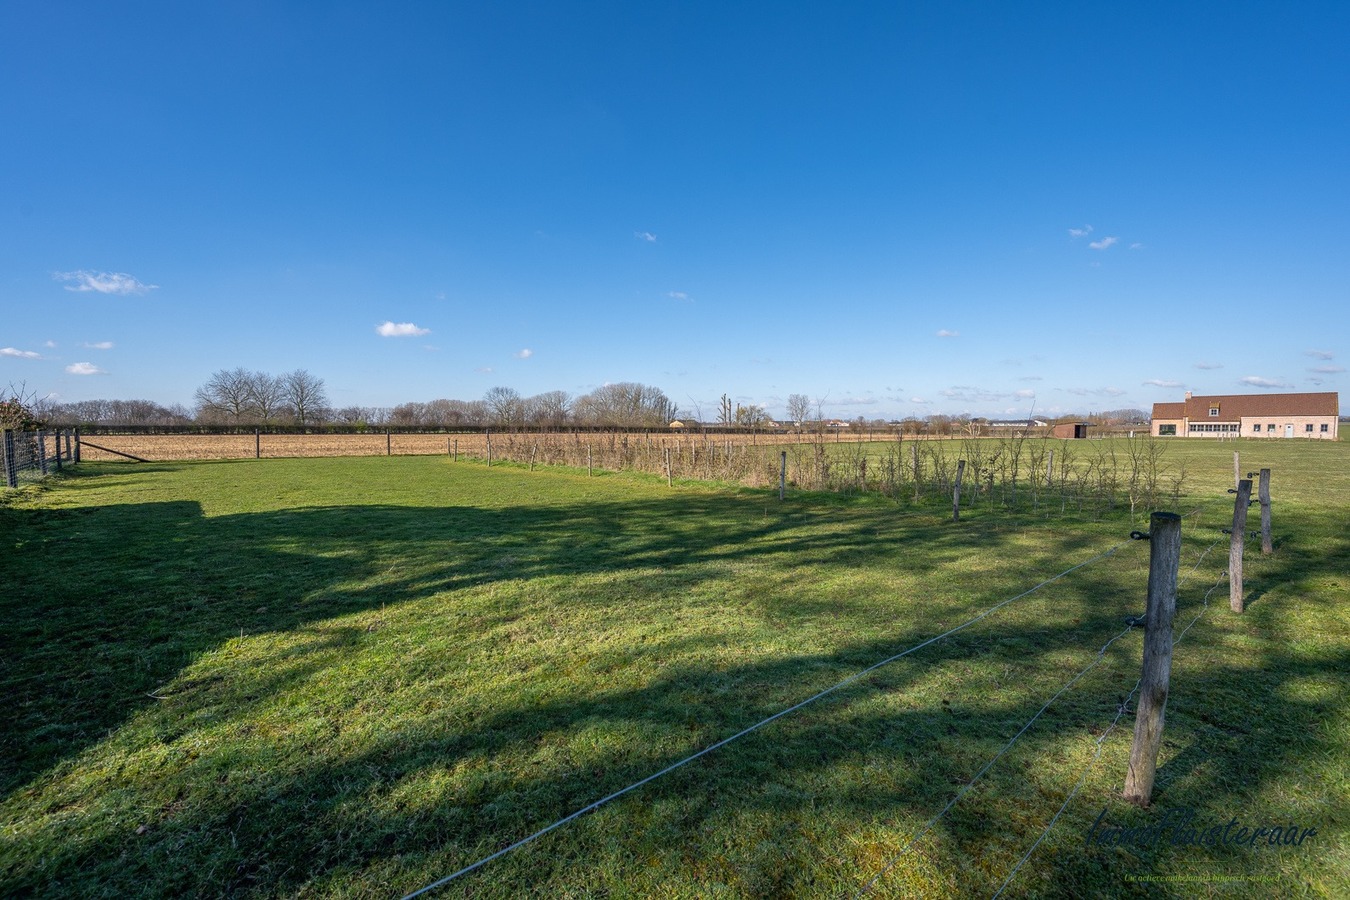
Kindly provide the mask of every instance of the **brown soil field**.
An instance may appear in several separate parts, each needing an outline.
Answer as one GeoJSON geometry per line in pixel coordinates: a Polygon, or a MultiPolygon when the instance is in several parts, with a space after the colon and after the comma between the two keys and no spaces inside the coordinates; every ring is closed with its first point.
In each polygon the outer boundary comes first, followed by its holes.
{"type": "MultiPolygon", "coordinates": [[[[486,457],[488,436],[481,433],[372,434],[259,435],[256,446],[254,435],[165,434],[97,435],[82,442],[82,458],[92,461],[118,460],[123,458],[96,448],[101,447],[153,461],[227,459],[263,458],[399,455],[449,455],[486,457]]],[[[719,435],[715,433],[665,434],[658,435],[605,433],[565,434],[502,433],[490,435],[495,456],[527,460],[532,448],[538,447],[539,462],[567,451],[583,454],[590,445],[597,455],[623,446],[666,448],[679,452],[689,447],[719,447],[766,446],[812,443],[817,437],[807,434],[719,435]]],[[[830,443],[879,439],[864,433],[825,434],[824,439],[830,443]]]]}

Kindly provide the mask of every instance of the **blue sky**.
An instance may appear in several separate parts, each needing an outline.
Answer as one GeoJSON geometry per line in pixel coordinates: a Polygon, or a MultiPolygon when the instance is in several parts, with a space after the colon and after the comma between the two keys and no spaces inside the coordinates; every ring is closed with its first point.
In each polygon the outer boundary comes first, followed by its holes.
{"type": "Polygon", "coordinates": [[[818,398],[831,417],[1086,412],[1179,399],[1182,393],[1344,389],[1350,348],[1350,65],[1350,4],[670,3],[264,3],[6,3],[0,14],[0,380],[63,399],[138,398],[185,403],[214,370],[239,366],[280,373],[302,367],[324,378],[336,406],[479,397],[491,386],[583,393],[609,381],[644,381],[710,419],[722,392],[780,415],[791,392],[818,398]]]}

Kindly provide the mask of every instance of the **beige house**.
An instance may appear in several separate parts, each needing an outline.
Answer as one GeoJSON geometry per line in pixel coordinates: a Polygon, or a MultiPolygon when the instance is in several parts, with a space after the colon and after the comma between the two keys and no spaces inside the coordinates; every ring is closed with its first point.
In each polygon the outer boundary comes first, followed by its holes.
{"type": "Polygon", "coordinates": [[[1151,432],[1154,436],[1176,436],[1220,438],[1292,438],[1338,440],[1339,399],[1336,392],[1279,394],[1194,396],[1188,391],[1183,401],[1153,404],[1151,432]]]}

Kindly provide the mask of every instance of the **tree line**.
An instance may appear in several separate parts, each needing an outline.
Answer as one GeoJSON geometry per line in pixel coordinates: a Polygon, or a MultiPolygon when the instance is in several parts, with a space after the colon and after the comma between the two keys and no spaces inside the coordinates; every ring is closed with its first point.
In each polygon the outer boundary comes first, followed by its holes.
{"type": "MultiPolygon", "coordinates": [[[[27,420],[57,426],[93,425],[320,426],[329,424],[350,426],[448,427],[469,426],[558,428],[570,426],[663,427],[678,419],[692,426],[705,423],[700,410],[681,411],[660,388],[633,382],[610,383],[578,397],[557,389],[526,397],[508,386],[493,387],[477,400],[439,399],[381,407],[331,405],[324,380],[302,369],[279,375],[239,368],[218,370],[194,392],[194,407],[165,406],[150,400],[96,400],[56,403],[26,397],[27,420]]],[[[800,428],[851,427],[935,435],[975,435],[983,432],[987,420],[967,415],[934,414],[900,420],[857,417],[848,421],[824,418],[824,400],[794,393],[786,399],[787,421],[776,424],[762,405],[739,405],[723,394],[710,424],[754,429],[779,424],[800,428]]],[[[1137,409],[1120,410],[1045,418],[1048,422],[1086,421],[1099,425],[1147,423],[1149,414],[1137,409]]],[[[23,394],[11,387],[10,394],[23,394]]]]}
{"type": "Polygon", "coordinates": [[[427,402],[408,402],[393,407],[335,406],[330,404],[325,381],[303,369],[279,375],[240,368],[218,370],[194,392],[194,407],[164,406],[149,400],[94,400],[63,403],[35,402],[33,420],[61,426],[92,425],[188,425],[225,426],[262,425],[320,426],[328,424],[382,426],[429,426],[564,427],[570,425],[629,427],[664,427],[680,415],[676,406],[659,388],[632,382],[610,383],[578,397],[558,390],[525,397],[510,387],[492,387],[478,400],[438,399],[427,402]]]}

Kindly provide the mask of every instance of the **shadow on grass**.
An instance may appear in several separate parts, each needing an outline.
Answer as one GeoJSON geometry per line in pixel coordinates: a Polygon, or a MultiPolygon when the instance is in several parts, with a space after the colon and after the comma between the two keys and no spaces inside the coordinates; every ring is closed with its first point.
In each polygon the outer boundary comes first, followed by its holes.
{"type": "MultiPolygon", "coordinates": [[[[105,827],[46,850],[6,866],[15,889],[80,893],[61,878],[77,870],[112,892],[154,883],[162,893],[289,893],[378,867],[397,884],[368,886],[374,895],[413,889],[651,772],[879,659],[932,636],[941,613],[897,627],[888,638],[719,668],[672,667],[642,686],[530,701],[510,696],[471,720],[454,719],[447,700],[415,728],[395,727],[332,756],[281,758],[247,734],[289,687],[342,670],[365,637],[358,628],[313,627],[353,612],[440,596],[475,586],[569,575],[681,572],[686,587],[720,576],[717,564],[772,559],[842,571],[874,560],[877,544],[923,543],[902,570],[911,574],[998,550],[1007,534],[971,526],[963,530],[876,515],[822,517],[791,509],[756,521],[741,498],[708,497],[500,509],[373,506],[324,507],[207,518],[189,501],[44,511],[0,510],[0,536],[16,549],[14,586],[4,599],[3,682],[14,711],[0,727],[4,794],[41,800],[45,784],[138,713],[155,706],[159,742],[169,746],[191,732],[229,722],[239,740],[181,761],[185,807],[136,811],[153,826],[147,835],[105,827]],[[166,701],[148,696],[197,658],[240,634],[295,633],[303,640],[228,685],[178,680],[166,701]],[[587,728],[624,738],[532,759],[541,746],[587,728]],[[438,797],[435,777],[471,763],[481,766],[438,797]],[[423,796],[398,798],[409,783],[430,782],[423,796]]],[[[829,702],[827,713],[785,721],[644,790],[641,802],[604,815],[636,815],[693,880],[726,881],[745,894],[812,894],[824,887],[805,873],[827,871],[845,880],[856,860],[793,866],[820,853],[802,806],[829,805],[840,823],[893,823],[902,830],[929,817],[1046,698],[961,697],[915,710],[857,708],[839,701],[903,691],[930,669],[970,659],[1054,668],[1053,654],[1119,630],[1119,587],[1086,570],[1074,583],[1069,621],[963,634],[924,650],[921,664],[895,666],[829,702]],[[736,827],[749,816],[770,840],[739,844],[736,827]],[[864,773],[878,758],[883,770],[835,784],[830,773],[856,764],[864,773]]],[[[589,883],[637,862],[634,835],[623,833],[589,862],[525,850],[476,886],[505,897],[542,884],[589,883]]],[[[963,865],[989,842],[1020,846],[997,800],[972,795],[935,833],[956,889],[987,890],[987,876],[963,865]]],[[[1065,701],[1024,741],[1028,756],[1053,755],[1066,733],[1087,736],[1113,705],[1098,697],[1065,701]]],[[[1340,700],[1250,709],[1247,735],[1285,735],[1299,717],[1332,714],[1340,700]]],[[[1268,756],[1247,773],[1256,785],[1277,775],[1305,750],[1271,741],[1268,756]]],[[[1101,878],[1101,860],[1088,854],[1055,870],[1064,887],[1101,878]]],[[[780,615],[816,615],[831,605],[805,590],[785,593],[780,615]]],[[[1065,532],[1048,559],[1084,557],[1101,538],[1065,532]]],[[[1272,673],[1350,663],[1345,654],[1310,663],[1290,653],[1265,660],[1272,673]]],[[[315,744],[341,740],[341,713],[317,717],[315,744]]],[[[1240,679],[1248,669],[1237,665],[1209,677],[1240,679]]]]}

